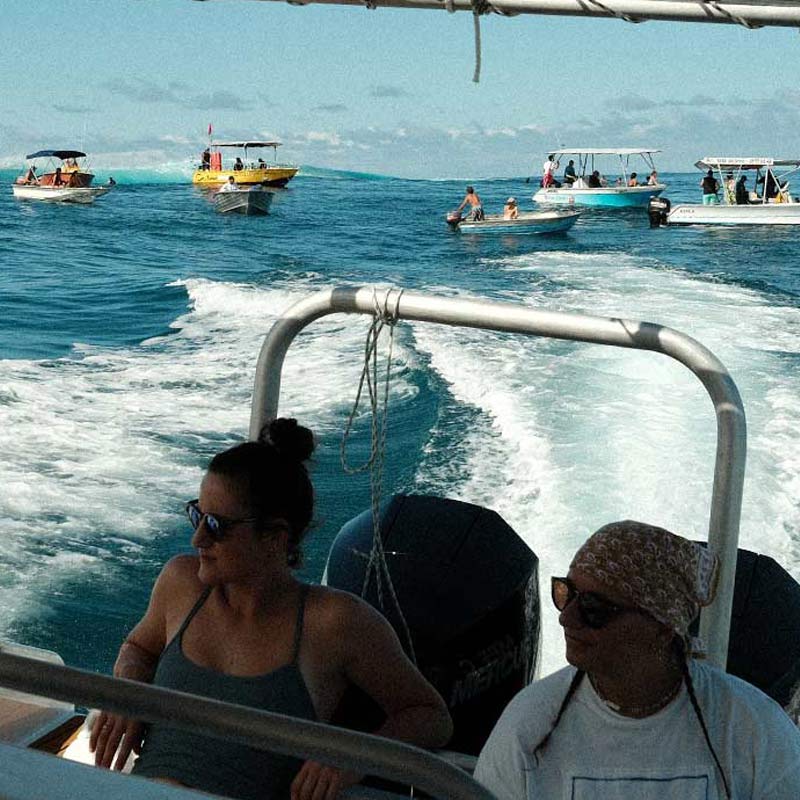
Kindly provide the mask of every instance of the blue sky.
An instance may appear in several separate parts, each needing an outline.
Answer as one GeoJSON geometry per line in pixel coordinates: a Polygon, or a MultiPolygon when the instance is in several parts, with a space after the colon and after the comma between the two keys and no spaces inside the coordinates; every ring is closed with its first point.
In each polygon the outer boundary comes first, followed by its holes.
{"type": "Polygon", "coordinates": [[[98,167],[119,169],[136,165],[186,170],[204,142],[209,121],[219,138],[276,137],[285,143],[280,156],[301,164],[419,178],[472,178],[526,175],[538,168],[547,150],[559,146],[640,146],[664,149],[657,163],[663,171],[691,171],[694,160],[706,154],[800,156],[800,35],[791,29],[747,30],[740,27],[652,22],[634,25],[619,21],[527,16],[482,18],[483,66],[481,84],[473,84],[472,18],[470,14],[326,6],[298,6],[249,0],[113,0],[4,0],[0,38],[0,166],[17,167],[25,153],[46,146],[84,146],[98,167]]]}

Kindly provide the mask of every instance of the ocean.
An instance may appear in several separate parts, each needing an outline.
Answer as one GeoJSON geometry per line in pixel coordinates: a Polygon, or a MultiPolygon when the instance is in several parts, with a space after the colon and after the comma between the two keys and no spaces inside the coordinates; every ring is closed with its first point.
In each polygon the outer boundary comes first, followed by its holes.
{"type": "MultiPolygon", "coordinates": [[[[748,415],[749,450],[740,545],[769,554],[800,579],[800,229],[649,228],[644,211],[587,212],[565,236],[472,236],[450,232],[443,218],[463,197],[464,182],[407,180],[308,170],[276,197],[269,217],[221,217],[179,173],[114,172],[118,187],[89,207],[15,202],[8,186],[15,174],[0,173],[0,264],[0,637],[57,651],[69,665],[109,672],[122,638],[143,613],[153,581],[165,559],[189,548],[190,531],[182,506],[194,496],[209,456],[246,436],[255,364],[261,342],[275,317],[301,298],[331,284],[389,284],[446,296],[485,297],[541,308],[648,320],[672,326],[700,340],[723,360],[740,388],[748,415]]],[[[431,492],[493,507],[539,554],[541,577],[565,573],[572,553],[590,532],[612,519],[637,518],[704,539],[708,517],[715,439],[712,405],[689,371],[660,355],[402,322],[396,330],[384,492],[431,492]]],[[[339,443],[357,389],[368,319],[332,316],[311,325],[289,352],[284,372],[281,412],[311,427],[319,438],[312,474],[317,490],[316,522],[307,542],[304,577],[319,580],[330,543],[342,524],[369,505],[368,477],[342,474],[339,443]]],[[[522,179],[474,180],[488,211],[498,211],[509,194],[529,209],[535,185],[522,179]]],[[[544,673],[563,663],[563,643],[544,591],[544,673]]],[[[698,201],[699,175],[664,175],[670,200],[698,201]]],[[[363,417],[352,444],[352,460],[365,457],[367,442],[363,417]]]]}

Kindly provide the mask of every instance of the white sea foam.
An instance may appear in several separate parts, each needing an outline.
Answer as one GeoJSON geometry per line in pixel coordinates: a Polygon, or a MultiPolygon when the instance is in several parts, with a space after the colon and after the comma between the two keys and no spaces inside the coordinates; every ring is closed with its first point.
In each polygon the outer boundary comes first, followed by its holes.
{"type": "MultiPolygon", "coordinates": [[[[0,635],[20,617],[40,613],[39,598],[79,573],[85,579],[146,555],[149,542],[178,524],[182,501],[196,494],[204,458],[196,453],[209,453],[246,436],[255,365],[262,339],[277,315],[308,294],[312,286],[256,288],[250,285],[197,280],[184,281],[190,308],[172,324],[172,334],[147,340],[136,347],[102,348],[78,345],[69,358],[46,361],[3,361],[3,390],[0,399],[0,481],[5,489],[0,497],[0,554],[4,567],[0,580],[0,635]]],[[[318,432],[339,428],[357,386],[367,320],[340,316],[315,322],[297,341],[285,363],[281,413],[310,420],[318,432]]],[[[392,385],[394,401],[411,399],[417,390],[399,374],[392,385]]],[[[412,359],[398,340],[396,352],[403,363],[412,359]]]]}
{"type": "MultiPolygon", "coordinates": [[[[496,508],[541,557],[544,637],[543,670],[549,671],[563,663],[561,637],[547,592],[549,574],[565,574],[572,554],[588,533],[613,518],[641,518],[696,538],[705,538],[715,446],[713,407],[702,386],[687,369],[662,356],[607,347],[507,337],[421,325],[414,328],[418,346],[429,353],[432,366],[445,379],[456,399],[480,410],[481,418],[461,443],[469,449],[467,477],[450,494],[496,508]]],[[[648,259],[598,254],[550,253],[532,254],[495,262],[492,268],[543,273],[548,279],[544,289],[535,281],[515,299],[535,307],[659,322],[695,337],[719,356],[737,382],[747,408],[750,442],[740,545],[771,554],[796,576],[800,577],[800,447],[800,373],[796,356],[800,341],[800,311],[775,305],[754,290],[694,278],[648,259]]],[[[426,463],[419,468],[424,481],[426,463]]]]}

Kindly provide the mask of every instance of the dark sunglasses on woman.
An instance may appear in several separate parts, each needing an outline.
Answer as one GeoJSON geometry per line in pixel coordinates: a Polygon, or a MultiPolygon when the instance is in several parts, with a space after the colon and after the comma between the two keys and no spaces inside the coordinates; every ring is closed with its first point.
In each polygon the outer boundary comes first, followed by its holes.
{"type": "Polygon", "coordinates": [[[206,529],[210,538],[217,542],[222,541],[228,534],[228,529],[234,525],[242,523],[257,521],[258,517],[242,518],[236,519],[223,517],[217,514],[203,513],[199,507],[199,499],[195,499],[188,502],[185,508],[187,515],[194,530],[196,530],[205,519],[206,529]]]}
{"type": "Polygon", "coordinates": [[[551,577],[551,596],[557,610],[564,611],[571,602],[577,600],[579,614],[582,622],[588,627],[595,629],[601,629],[621,613],[632,609],[615,604],[600,595],[593,592],[580,592],[567,577],[551,577]]]}

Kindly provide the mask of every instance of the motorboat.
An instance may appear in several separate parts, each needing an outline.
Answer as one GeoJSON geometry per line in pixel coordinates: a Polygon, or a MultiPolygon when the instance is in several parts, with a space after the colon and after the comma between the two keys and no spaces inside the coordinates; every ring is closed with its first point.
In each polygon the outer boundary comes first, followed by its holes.
{"type": "Polygon", "coordinates": [[[766,157],[729,157],[707,156],[694,164],[699,170],[706,172],[710,169],[718,180],[720,202],[708,205],[697,203],[675,205],[666,215],[666,225],[800,225],[800,198],[795,198],[790,191],[790,177],[800,170],[800,159],[777,159],[766,157]],[[751,184],[747,185],[747,176],[751,176],[751,184]]]}
{"type": "Polygon", "coordinates": [[[297,165],[277,163],[277,148],[281,146],[281,141],[212,141],[202,154],[200,164],[194,171],[192,178],[193,184],[202,188],[217,188],[227,182],[230,176],[234,177],[238,185],[257,186],[285,187],[300,169],[297,165]],[[250,154],[250,150],[259,150],[265,148],[273,150],[273,161],[268,162],[261,158],[253,159],[250,154]],[[224,163],[223,154],[225,149],[238,150],[242,154],[234,157],[232,162],[224,163]]]}
{"type": "Polygon", "coordinates": [[[260,186],[250,186],[227,191],[223,189],[216,192],[213,198],[215,210],[220,213],[237,213],[247,215],[267,215],[273,199],[273,192],[260,186]]]}
{"type": "Polygon", "coordinates": [[[562,157],[574,156],[577,161],[574,178],[571,183],[566,180],[561,181],[552,173],[552,183],[539,189],[532,197],[535,202],[543,204],[566,205],[579,205],[608,208],[647,207],[650,199],[662,193],[667,186],[658,181],[653,156],[661,150],[632,148],[569,148],[550,151],[549,157],[557,165],[554,170],[559,168],[562,157]],[[618,174],[612,179],[595,167],[610,157],[618,174]],[[635,158],[639,158],[643,165],[641,174],[635,171],[635,158]],[[655,183],[648,182],[653,175],[655,183]]]}
{"type": "Polygon", "coordinates": [[[454,230],[459,230],[465,233],[550,234],[562,233],[570,229],[577,220],[581,212],[570,209],[553,209],[549,210],[521,212],[513,219],[505,218],[502,214],[486,215],[477,220],[464,217],[454,213],[448,214],[447,219],[448,225],[454,230]]]}
{"type": "MultiPolygon", "coordinates": [[[[396,495],[382,502],[374,481],[371,507],[342,527],[331,548],[323,581],[343,589],[358,587],[366,601],[380,607],[403,641],[416,641],[417,662],[451,707],[462,752],[434,754],[391,740],[66,667],[54,656],[3,644],[0,648],[0,685],[5,687],[0,733],[0,793],[13,800],[28,800],[25,787],[36,784],[39,798],[55,800],[66,786],[93,796],[123,795],[137,800],[156,797],[171,800],[201,796],[182,788],[152,785],[143,779],[90,768],[34,751],[61,752],[79,717],[70,703],[107,708],[125,716],[230,738],[254,746],[337,764],[413,786],[434,796],[460,800],[490,800],[491,796],[468,775],[475,754],[509,697],[537,674],[541,637],[536,556],[496,513],[468,503],[430,496],[396,495]],[[403,606],[380,605],[387,592],[364,580],[370,549],[384,559],[384,580],[393,583],[392,596],[405,599],[403,606]]],[[[294,304],[278,318],[264,340],[257,364],[248,435],[255,440],[267,421],[278,416],[283,362],[291,345],[316,320],[334,313],[361,314],[377,322],[440,324],[643,351],[672,358],[695,376],[712,402],[708,425],[716,430],[717,443],[709,489],[708,545],[722,561],[717,596],[700,616],[699,631],[707,645],[709,661],[745,678],[784,704],[793,693],[800,665],[800,586],[771,558],[737,548],[746,454],[746,424],[743,404],[735,382],[716,356],[693,338],[657,323],[543,310],[522,304],[443,296],[369,286],[339,286],[325,289],[294,304]]],[[[354,787],[347,796],[359,800],[377,797],[373,789],[354,787]]],[[[398,800],[400,794],[390,792],[378,796],[398,800]]]]}
{"type": "Polygon", "coordinates": [[[41,150],[26,156],[28,165],[12,186],[13,195],[18,199],[84,204],[93,202],[95,198],[108,192],[111,187],[105,186],[91,186],[94,176],[81,161],[86,158],[86,154],[77,150],[41,150]]]}

